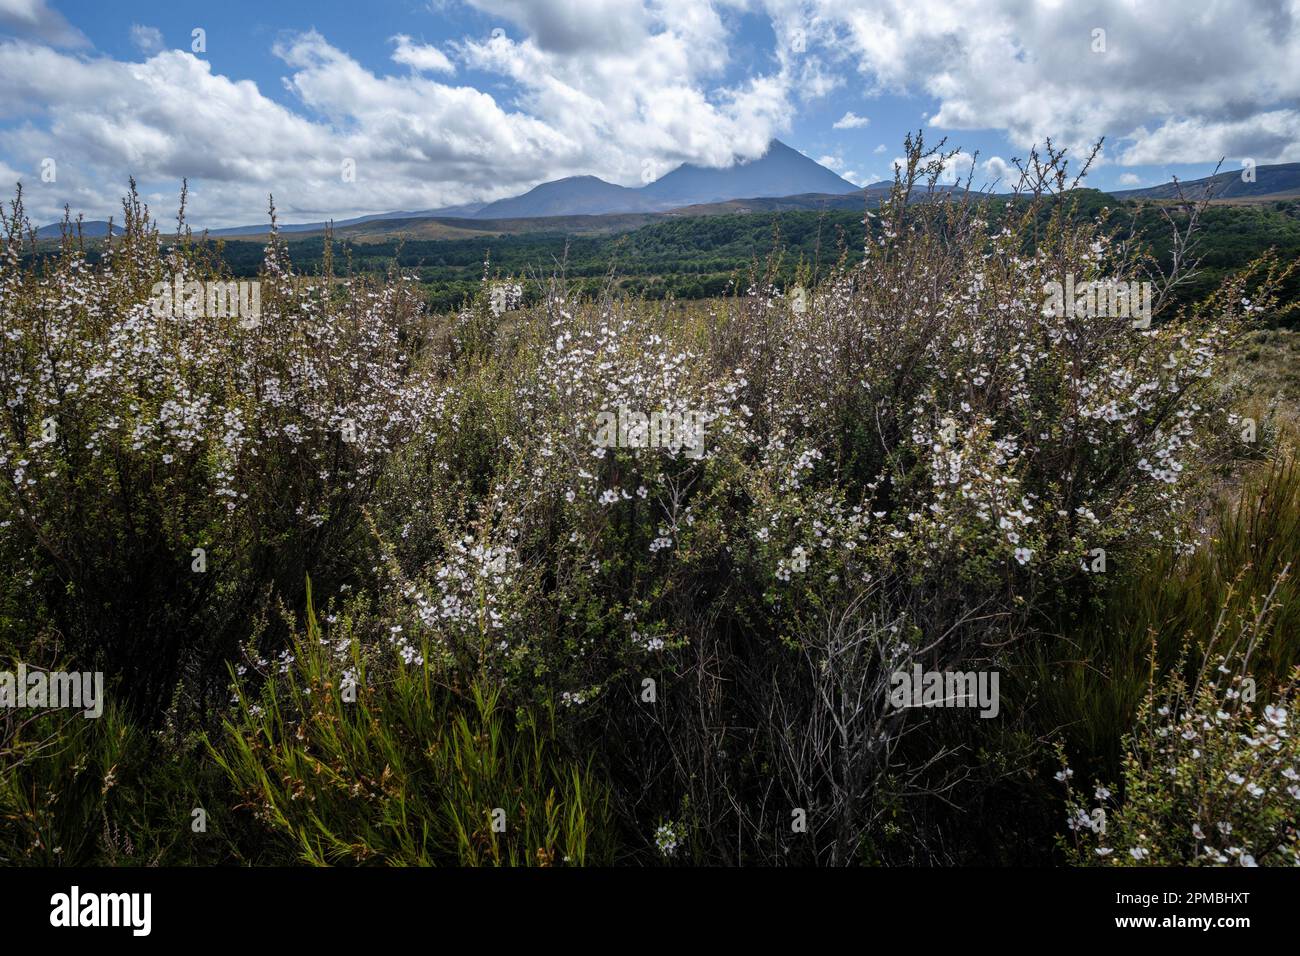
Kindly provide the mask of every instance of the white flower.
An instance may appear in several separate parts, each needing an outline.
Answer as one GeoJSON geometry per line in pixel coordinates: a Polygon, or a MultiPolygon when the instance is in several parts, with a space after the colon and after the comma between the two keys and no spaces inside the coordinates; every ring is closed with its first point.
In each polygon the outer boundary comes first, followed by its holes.
{"type": "Polygon", "coordinates": [[[654,837],[657,847],[664,856],[669,857],[674,855],[679,846],[679,837],[673,824],[664,824],[657,829],[654,837]]]}
{"type": "Polygon", "coordinates": [[[1022,565],[1026,564],[1031,558],[1033,553],[1031,549],[1020,547],[1015,550],[1014,555],[1015,559],[1022,565]]]}

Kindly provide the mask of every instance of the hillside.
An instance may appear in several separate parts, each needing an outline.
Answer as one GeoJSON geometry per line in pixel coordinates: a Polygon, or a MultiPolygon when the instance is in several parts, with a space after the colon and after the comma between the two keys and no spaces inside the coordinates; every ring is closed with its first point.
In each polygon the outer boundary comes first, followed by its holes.
{"type": "MultiPolygon", "coordinates": [[[[1256,166],[1253,183],[1243,180],[1244,170],[1223,172],[1211,177],[1181,183],[1182,194],[1188,198],[1202,198],[1208,193],[1218,201],[1250,201],[1263,198],[1267,200],[1300,196],[1300,163],[1256,166]]],[[[1127,199],[1173,199],[1179,196],[1179,186],[1171,182],[1157,186],[1113,192],[1114,197],[1127,199]]]]}

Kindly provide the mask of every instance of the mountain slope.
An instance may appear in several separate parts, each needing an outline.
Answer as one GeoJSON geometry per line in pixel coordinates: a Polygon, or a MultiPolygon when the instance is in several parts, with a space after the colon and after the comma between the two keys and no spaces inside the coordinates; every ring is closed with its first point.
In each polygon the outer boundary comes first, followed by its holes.
{"type": "MultiPolygon", "coordinates": [[[[484,206],[482,202],[418,211],[397,211],[332,221],[335,230],[351,226],[385,220],[404,220],[424,218],[460,218],[472,216],[484,206]]],[[[264,224],[232,227],[210,230],[209,235],[216,237],[230,237],[268,234],[270,225],[264,224]]],[[[280,225],[280,232],[285,233],[318,232],[332,224],[328,220],[308,223],[280,225]]]]}
{"type": "MultiPolygon", "coordinates": [[[[890,182],[879,182],[860,189],[775,139],[765,157],[721,170],[685,165],[644,187],[631,188],[609,183],[593,176],[580,176],[542,184],[524,194],[484,205],[479,203],[413,212],[392,212],[334,221],[336,231],[370,239],[399,234],[429,238],[453,238],[484,234],[502,235],[556,230],[581,234],[609,232],[646,223],[650,218],[829,209],[852,209],[876,204],[889,192],[890,182]]],[[[1257,166],[1253,183],[1242,182],[1240,170],[1182,183],[1184,195],[1198,198],[1212,185],[1216,201],[1231,204],[1249,204],[1300,197],[1300,163],[1257,166]]],[[[1109,193],[1117,199],[1172,199],[1177,193],[1172,183],[1109,193]]],[[[213,237],[265,237],[267,224],[212,230],[213,237]]],[[[323,231],[325,222],[281,226],[281,232],[301,235],[323,231]]],[[[108,224],[91,220],[84,225],[87,237],[103,237],[108,224]]],[[[58,222],[39,228],[39,239],[58,238],[58,222]]],[[[939,186],[939,191],[953,191],[957,187],[939,186]]]]}
{"type": "MultiPolygon", "coordinates": [[[[108,221],[94,220],[81,222],[82,235],[87,238],[102,238],[108,235],[109,225],[108,221]]],[[[37,228],[37,239],[59,239],[62,233],[62,222],[56,222],[37,228]]],[[[114,235],[122,235],[122,227],[114,222],[112,229],[114,235]]],[[[71,233],[75,236],[77,231],[77,223],[73,222],[69,225],[71,233]]]]}
{"type": "Polygon", "coordinates": [[[520,196],[493,202],[477,211],[474,218],[491,219],[664,211],[683,206],[740,199],[813,194],[839,195],[859,191],[855,185],[775,139],[761,158],[724,168],[710,168],[689,164],[682,165],[650,184],[635,188],[619,186],[592,176],[572,177],[542,184],[520,196]]]}
{"type": "Polygon", "coordinates": [[[504,219],[551,216],[594,215],[617,212],[639,212],[650,211],[650,206],[638,190],[609,183],[594,176],[578,176],[544,183],[519,196],[496,201],[481,208],[473,216],[479,219],[504,219]]]}
{"type": "Polygon", "coordinates": [[[761,158],[725,168],[710,168],[686,164],[638,190],[661,208],[724,201],[733,199],[787,196],[806,194],[842,194],[858,191],[858,187],[778,140],[773,140],[767,152],[761,158]]]}
{"type": "MultiPolygon", "coordinates": [[[[1281,193],[1294,193],[1300,190],[1300,163],[1256,166],[1254,183],[1242,181],[1243,171],[1238,170],[1221,173],[1215,176],[1181,183],[1183,195],[1188,198],[1202,198],[1208,189],[1212,189],[1214,199],[1243,199],[1281,193]]],[[[1177,197],[1178,191],[1171,182],[1157,186],[1114,192],[1110,195],[1123,199],[1172,199],[1177,197]]]]}

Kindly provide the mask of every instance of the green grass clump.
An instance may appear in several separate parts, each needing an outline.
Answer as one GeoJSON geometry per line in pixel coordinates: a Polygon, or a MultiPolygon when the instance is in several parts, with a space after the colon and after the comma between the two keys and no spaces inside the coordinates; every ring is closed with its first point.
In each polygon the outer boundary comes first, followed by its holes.
{"type": "Polygon", "coordinates": [[[303,862],[315,865],[344,863],[402,865],[581,865],[610,861],[608,797],[590,767],[565,758],[553,736],[553,715],[505,708],[500,688],[477,681],[464,688],[442,684],[434,666],[421,660],[386,670],[367,666],[354,643],[339,659],[309,606],[305,633],[292,645],[291,662],[268,678],[258,693],[245,687],[224,735],[213,743],[215,757],[254,814],[303,862]]]}
{"type": "Polygon", "coordinates": [[[1261,620],[1252,656],[1252,674],[1261,685],[1273,686],[1286,681],[1300,661],[1300,598],[1294,568],[1300,568],[1300,461],[1286,445],[1266,461],[1248,468],[1238,484],[1223,492],[1217,504],[1204,515],[1202,543],[1181,555],[1171,549],[1151,553],[1138,569],[1111,563],[1109,587],[1075,618],[1060,624],[1059,640],[1026,645],[1016,667],[1017,698],[1025,700],[1040,734],[1061,734],[1076,765],[1114,778],[1121,771],[1123,739],[1130,733],[1153,682],[1178,669],[1189,645],[1199,658],[1209,650],[1224,621],[1256,617],[1264,595],[1273,594],[1273,605],[1261,620]]]}

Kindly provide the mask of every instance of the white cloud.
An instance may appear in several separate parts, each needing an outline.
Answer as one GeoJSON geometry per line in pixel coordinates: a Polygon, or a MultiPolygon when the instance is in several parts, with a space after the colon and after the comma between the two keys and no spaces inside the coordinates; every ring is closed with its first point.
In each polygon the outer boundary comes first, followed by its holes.
{"type": "Polygon", "coordinates": [[[1300,161],[1300,109],[1279,109],[1259,113],[1238,119],[1171,118],[1150,131],[1143,125],[1134,132],[1131,145],[1120,154],[1119,162],[1128,165],[1184,163],[1231,158],[1250,157],[1261,163],[1300,161]]]}
{"type": "Polygon", "coordinates": [[[397,46],[392,56],[393,61],[410,67],[418,71],[440,72],[451,74],[455,72],[455,66],[441,50],[433,46],[414,43],[409,36],[398,34],[391,39],[397,46]]]}
{"type": "Polygon", "coordinates": [[[583,153],[602,160],[579,172],[595,172],[623,182],[636,182],[645,159],[721,166],[762,155],[772,137],[789,128],[801,77],[808,77],[787,54],[780,54],[776,72],[754,74],[733,86],[719,85],[731,58],[733,38],[714,7],[694,0],[665,0],[649,5],[636,0],[599,0],[579,11],[569,0],[473,0],[476,7],[517,19],[531,34],[517,40],[510,31],[457,43],[458,56],[469,67],[499,73],[518,84],[517,106],[582,146],[583,153]]]}
{"type": "Polygon", "coordinates": [[[1118,178],[1118,184],[1122,186],[1133,187],[1139,186],[1141,182],[1141,178],[1137,175],[1133,173],[1123,173],[1118,178]]]}
{"type": "MultiPolygon", "coordinates": [[[[472,6],[517,25],[528,35],[539,50],[555,54],[572,54],[580,52],[632,54],[652,31],[655,16],[650,6],[640,0],[583,0],[582,4],[567,0],[467,0],[472,6]]],[[[661,4],[665,16],[682,15],[682,25],[686,32],[694,32],[701,22],[713,18],[713,13],[708,4],[668,2],[661,4]],[[704,9],[691,11],[692,6],[704,9]]]]}
{"type": "MultiPolygon", "coordinates": [[[[68,202],[97,216],[111,212],[128,174],[137,176],[154,208],[171,208],[183,177],[191,179],[191,221],[215,227],[262,220],[268,191],[274,193],[284,223],[399,209],[421,209],[516,194],[545,179],[589,173],[636,185],[646,162],[664,171],[684,161],[720,166],[761,155],[772,137],[788,127],[797,85],[792,72],[759,73],[732,85],[718,84],[730,39],[717,15],[677,0],[658,4],[623,52],[599,47],[578,55],[560,55],[531,38],[513,39],[506,33],[453,43],[455,54],[473,68],[497,73],[512,81],[507,99],[429,73],[445,73],[435,50],[398,35],[393,59],[413,72],[384,75],[367,68],[315,31],[284,37],[273,49],[289,68],[283,84],[295,100],[289,107],[266,97],[253,83],[214,74],[208,61],[181,50],[164,50],[140,64],[71,56],[23,41],[0,41],[0,118],[27,120],[7,133],[4,158],[27,176],[32,214],[48,221],[68,202]],[[41,184],[34,173],[45,156],[60,163],[57,183],[41,184]],[[343,182],[343,161],[355,163],[356,181],[343,182]]],[[[567,49],[582,39],[548,26],[539,34],[567,49]]],[[[504,10],[535,19],[544,5],[501,6],[504,10]]],[[[609,3],[606,11],[612,18],[627,6],[609,3]]]]}
{"type": "Polygon", "coordinates": [[[46,0],[0,0],[0,31],[10,32],[20,37],[61,46],[73,47],[86,45],[87,41],[83,34],[69,24],[61,14],[50,8],[46,0]]]}
{"type": "Polygon", "coordinates": [[[1117,154],[1120,163],[1212,162],[1222,156],[1251,156],[1261,162],[1300,160],[1300,68],[1300,1],[1262,0],[1247,10],[1230,3],[1200,5],[1192,15],[1183,0],[1091,0],[1085,3],[1026,3],[1021,0],[761,0],[774,18],[803,18],[809,49],[859,73],[871,94],[904,91],[932,96],[940,104],[928,122],[944,129],[1001,129],[1022,149],[1049,137],[1078,151],[1104,135],[1123,144],[1117,154]],[[1092,30],[1106,29],[1106,51],[1093,53],[1092,30]]]}
{"type": "Polygon", "coordinates": [[[154,27],[137,24],[133,24],[130,29],[131,41],[138,49],[147,54],[156,53],[164,47],[164,40],[161,31],[154,27]]]}
{"type": "Polygon", "coordinates": [[[999,156],[993,156],[981,164],[984,173],[987,178],[986,185],[1000,191],[1013,190],[1022,178],[1019,169],[999,156]]]}
{"type": "Polygon", "coordinates": [[[843,178],[856,185],[861,186],[867,182],[857,170],[851,169],[840,151],[833,154],[823,155],[817,158],[816,162],[834,171],[843,178]]]}
{"type": "Polygon", "coordinates": [[[848,111],[837,121],[833,124],[833,128],[840,129],[865,128],[870,122],[869,118],[858,116],[851,111],[848,111]]]}
{"type": "Polygon", "coordinates": [[[938,181],[941,184],[949,185],[964,184],[972,170],[974,165],[974,157],[969,153],[958,151],[943,162],[938,181]]]}

